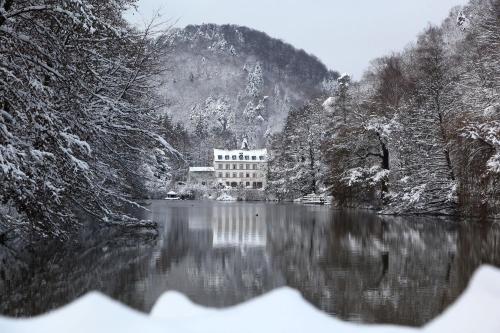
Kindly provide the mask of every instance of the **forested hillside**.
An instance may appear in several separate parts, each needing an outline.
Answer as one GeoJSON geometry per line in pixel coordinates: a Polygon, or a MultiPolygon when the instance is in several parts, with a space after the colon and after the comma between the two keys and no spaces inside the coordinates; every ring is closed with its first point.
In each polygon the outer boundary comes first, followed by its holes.
{"type": "Polygon", "coordinates": [[[290,109],[301,105],[313,96],[329,91],[338,74],[329,70],[316,58],[281,41],[270,37],[264,33],[241,26],[206,24],[171,30],[168,38],[169,50],[164,60],[168,70],[161,91],[166,106],[164,112],[172,123],[180,123],[188,130],[190,141],[185,152],[190,163],[194,165],[210,165],[212,154],[210,148],[236,148],[246,137],[251,147],[264,147],[270,135],[282,129],[283,124],[290,109]]]}
{"type": "Polygon", "coordinates": [[[500,0],[472,0],[466,7],[453,9],[447,19],[439,26],[429,26],[404,50],[373,60],[360,82],[352,82],[348,74],[339,77],[334,93],[311,101],[301,109],[290,113],[283,132],[274,136],[271,147],[274,153],[270,176],[271,182],[270,193],[284,199],[290,199],[315,191],[333,194],[337,203],[343,206],[365,206],[374,207],[386,213],[430,213],[499,216],[500,209],[500,0]]]}

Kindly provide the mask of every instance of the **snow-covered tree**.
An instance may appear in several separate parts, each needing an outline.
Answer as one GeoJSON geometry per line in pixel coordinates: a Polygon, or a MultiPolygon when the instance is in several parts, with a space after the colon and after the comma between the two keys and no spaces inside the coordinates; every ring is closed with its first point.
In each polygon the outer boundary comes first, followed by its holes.
{"type": "Polygon", "coordinates": [[[324,111],[321,105],[321,98],[310,102],[301,109],[290,111],[283,132],[273,137],[271,141],[272,156],[269,168],[269,180],[268,191],[280,199],[293,199],[307,194],[320,192],[324,190],[325,170],[321,149],[324,138],[324,111]]]}
{"type": "Polygon", "coordinates": [[[252,71],[248,73],[246,90],[246,94],[250,97],[254,98],[258,98],[262,96],[263,91],[264,87],[264,79],[261,65],[258,61],[254,67],[252,71]]]}
{"type": "Polygon", "coordinates": [[[27,221],[26,225],[41,234],[61,237],[76,226],[76,212],[87,214],[103,221],[108,221],[144,187],[145,179],[138,171],[145,165],[156,165],[151,150],[160,149],[167,155],[173,152],[172,147],[157,134],[152,117],[157,106],[154,77],[162,70],[158,59],[165,50],[163,39],[153,36],[152,25],[141,31],[130,28],[121,15],[134,2],[129,0],[106,1],[67,1],[43,0],[11,1],[0,1],[0,132],[0,203],[14,209],[18,215],[18,221],[27,221]]]}
{"type": "Polygon", "coordinates": [[[191,113],[191,120],[195,125],[201,123],[209,129],[215,129],[217,128],[224,132],[228,131],[234,124],[235,116],[228,98],[224,97],[218,97],[210,96],[205,101],[203,105],[197,105],[192,108],[191,113]]]}
{"type": "Polygon", "coordinates": [[[453,11],[441,27],[430,26],[419,37],[416,43],[408,46],[404,52],[375,60],[359,83],[343,84],[340,76],[337,89],[323,104],[330,117],[323,146],[323,157],[329,168],[328,183],[339,204],[371,204],[391,213],[459,213],[485,215],[498,214],[498,133],[499,111],[498,88],[500,65],[499,43],[500,29],[498,18],[500,1],[474,0],[467,6],[453,11]]]}

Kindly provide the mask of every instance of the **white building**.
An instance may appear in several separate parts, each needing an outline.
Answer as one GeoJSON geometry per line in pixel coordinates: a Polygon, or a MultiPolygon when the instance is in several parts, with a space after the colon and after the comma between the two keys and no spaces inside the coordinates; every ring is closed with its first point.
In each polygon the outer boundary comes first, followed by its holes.
{"type": "Polygon", "coordinates": [[[214,149],[214,162],[215,176],[217,183],[227,186],[260,189],[265,188],[267,181],[267,172],[268,158],[266,149],[250,150],[245,149],[239,150],[230,150],[214,149]]]}

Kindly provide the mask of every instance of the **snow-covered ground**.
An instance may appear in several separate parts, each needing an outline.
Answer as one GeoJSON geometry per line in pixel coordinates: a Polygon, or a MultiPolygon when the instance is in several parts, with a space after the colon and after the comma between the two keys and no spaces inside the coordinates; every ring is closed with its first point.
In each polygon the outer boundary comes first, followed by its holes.
{"type": "Polygon", "coordinates": [[[4,333],[17,332],[63,333],[70,332],[122,332],[174,332],[205,333],[216,332],[263,333],[268,332],[277,333],[310,332],[321,333],[356,332],[363,333],[382,332],[386,333],[395,332],[465,332],[500,333],[500,269],[484,266],[475,273],[470,285],[461,297],[443,314],[421,329],[381,325],[366,326],[344,322],[331,317],[316,309],[304,300],[298,292],[288,288],[282,288],[240,305],[220,310],[202,307],[194,304],[181,294],[174,292],[167,292],[158,300],[150,315],[144,314],[131,309],[97,292],[90,293],[62,308],[32,319],[15,319],[0,317],[0,332],[4,333]]]}
{"type": "Polygon", "coordinates": [[[234,197],[226,193],[224,193],[215,200],[220,201],[237,201],[237,198],[234,197]]]}

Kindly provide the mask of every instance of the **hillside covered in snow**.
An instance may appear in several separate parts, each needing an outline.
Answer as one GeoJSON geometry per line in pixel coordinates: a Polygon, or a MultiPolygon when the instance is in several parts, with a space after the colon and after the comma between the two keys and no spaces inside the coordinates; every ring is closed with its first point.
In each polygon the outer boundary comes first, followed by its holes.
{"type": "Polygon", "coordinates": [[[317,58],[282,41],[270,37],[264,33],[246,27],[231,25],[204,24],[197,26],[191,25],[181,29],[175,29],[170,34],[165,61],[167,70],[161,92],[165,100],[165,112],[171,116],[174,121],[179,121],[197,135],[209,137],[212,146],[234,148],[244,137],[248,138],[251,146],[263,146],[268,135],[281,129],[290,109],[299,107],[312,97],[327,91],[339,75],[327,69],[317,58]]]}

